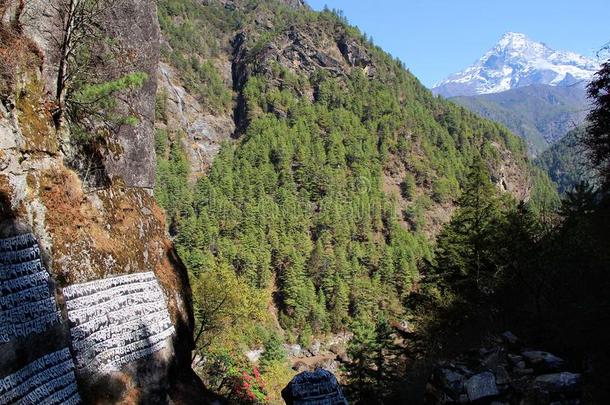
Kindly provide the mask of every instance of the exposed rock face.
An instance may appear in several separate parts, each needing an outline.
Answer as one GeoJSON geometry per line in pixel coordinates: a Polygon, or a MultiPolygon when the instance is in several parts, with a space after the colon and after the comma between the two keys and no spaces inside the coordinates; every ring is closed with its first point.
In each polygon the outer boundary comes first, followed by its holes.
{"type": "Polygon", "coordinates": [[[272,69],[275,63],[294,72],[310,74],[319,70],[324,70],[334,76],[343,76],[350,73],[353,67],[364,68],[371,76],[374,69],[371,59],[366,50],[359,44],[343,35],[336,38],[327,37],[313,27],[306,28],[291,26],[263,48],[257,55],[255,63],[249,64],[247,58],[249,51],[247,47],[247,33],[239,33],[233,41],[234,53],[234,71],[235,83],[239,86],[253,73],[262,74],[272,80],[277,79],[272,69]]]}
{"type": "Polygon", "coordinates": [[[517,163],[517,162],[510,152],[500,147],[496,144],[492,144],[498,151],[501,155],[500,163],[497,168],[491,167],[490,169],[491,179],[501,191],[509,193],[519,200],[528,200],[531,193],[531,182],[528,173],[523,170],[517,163]]]}
{"type": "MultiPolygon", "coordinates": [[[[167,238],[164,217],[151,196],[155,173],[153,129],[158,53],[158,29],[155,3],[151,0],[123,1],[105,16],[104,29],[120,43],[123,51],[133,56],[124,64],[125,69],[147,72],[150,80],[119,105],[139,117],[136,127],[123,126],[101,152],[110,183],[105,187],[93,190],[84,186],[81,177],[65,163],[66,134],[55,131],[50,111],[45,72],[49,70],[46,43],[38,49],[31,47],[22,50],[30,63],[20,65],[12,88],[0,96],[0,239],[5,240],[30,233],[34,242],[0,251],[0,285],[13,311],[2,320],[2,329],[10,324],[24,336],[7,334],[0,342],[0,378],[12,376],[15,385],[30,390],[16,375],[33,375],[41,387],[45,378],[55,377],[49,384],[54,390],[44,394],[57,396],[57,403],[70,403],[67,396],[75,393],[86,403],[168,403],[187,403],[194,398],[201,399],[201,384],[190,368],[193,319],[189,284],[185,269],[167,238]],[[39,326],[41,316],[56,317],[47,329],[32,329],[21,324],[34,318],[39,326]],[[61,372],[41,376],[41,372],[60,365],[61,372]],[[76,391],[70,391],[72,374],[76,380],[76,391]],[[31,284],[34,288],[15,289],[31,284]]],[[[47,23],[49,15],[41,15],[37,21],[47,23]]],[[[9,394],[0,389],[0,399],[9,394]]]]}
{"type": "MultiPolygon", "coordinates": [[[[247,3],[242,0],[220,0],[220,3],[229,8],[242,7],[245,3],[247,3]]],[[[307,6],[304,0],[282,0],[285,4],[289,6],[294,8],[307,7],[307,6]]]]}
{"type": "Polygon", "coordinates": [[[163,128],[179,128],[183,130],[186,136],[184,140],[184,148],[188,155],[192,173],[194,177],[203,173],[207,170],[218,153],[223,142],[229,140],[235,131],[235,125],[232,116],[224,114],[212,114],[204,109],[196,99],[181,85],[176,73],[172,67],[162,62],[159,66],[158,72],[159,84],[159,93],[167,97],[167,122],[158,125],[163,128]]]}
{"type": "Polygon", "coordinates": [[[371,59],[360,45],[358,45],[355,41],[350,39],[346,36],[343,36],[336,42],[342,55],[351,66],[357,66],[363,68],[365,72],[370,76],[374,76],[374,67],[371,59]]]}
{"type": "Polygon", "coordinates": [[[155,2],[148,0],[120,0],[107,10],[104,27],[105,34],[119,43],[121,47],[121,53],[129,58],[119,62],[123,68],[118,70],[118,75],[136,71],[147,73],[149,78],[142,88],[136,90],[130,100],[121,106],[125,112],[137,111],[138,124],[134,125],[122,125],[113,140],[116,144],[105,156],[104,164],[110,178],[121,178],[126,186],[153,189],[155,179],[154,123],[155,117],[155,96],[157,88],[156,74],[159,61],[159,42],[160,34],[155,2]]]}
{"type": "Polygon", "coordinates": [[[523,349],[520,342],[514,334],[507,332],[497,339],[496,344],[491,347],[472,350],[448,362],[439,363],[428,383],[426,403],[433,404],[462,403],[521,403],[545,404],[550,403],[580,403],[581,385],[581,374],[564,371],[565,362],[557,356],[547,352],[523,349]],[[558,372],[548,372],[554,369],[558,372]]]}
{"type": "MultiPolygon", "coordinates": [[[[95,58],[95,75],[109,80],[116,79],[133,72],[145,72],[149,78],[140,89],[135,89],[128,101],[118,100],[117,112],[127,115],[134,115],[137,120],[137,125],[121,125],[117,133],[112,133],[105,148],[99,151],[104,174],[112,180],[120,179],[126,186],[150,189],[154,187],[155,174],[154,129],[155,97],[157,87],[156,74],[159,58],[159,43],[160,33],[155,3],[149,0],[116,0],[103,10],[99,18],[100,35],[113,40],[116,56],[95,58]]],[[[62,0],[33,0],[26,5],[22,19],[24,31],[34,40],[44,56],[45,62],[41,67],[44,92],[54,97],[56,84],[58,57],[56,44],[61,35],[58,31],[62,25],[57,11],[62,0]]],[[[63,145],[63,150],[68,151],[67,145],[63,145]]],[[[101,52],[100,48],[92,51],[101,52]]]]}

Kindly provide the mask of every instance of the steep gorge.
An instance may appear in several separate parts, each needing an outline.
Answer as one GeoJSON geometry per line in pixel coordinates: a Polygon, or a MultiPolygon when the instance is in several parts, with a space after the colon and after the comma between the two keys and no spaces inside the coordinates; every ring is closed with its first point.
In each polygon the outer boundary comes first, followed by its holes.
{"type": "MultiPolygon", "coordinates": [[[[56,348],[73,364],[79,396],[87,403],[190,403],[204,397],[203,386],[191,368],[195,315],[215,351],[210,356],[259,347],[277,330],[277,321],[265,313],[270,301],[277,306],[286,342],[311,346],[311,339],[351,327],[353,321],[385,315],[395,322],[409,316],[404,300],[425,275],[419,272],[420,264],[431,257],[431,239],[450,218],[470,163],[482,157],[496,186],[521,201],[536,195],[537,185],[522,142],[500,126],[432,96],[409,72],[334,12],[315,13],[300,1],[159,1],[159,16],[151,0],[121,0],[102,14],[102,34],[119,49],[120,61],[95,59],[93,76],[110,83],[136,71],[147,74],[143,84],[121,94],[114,109],[134,117],[101,137],[80,137],[67,125],[55,128],[54,72],[57,68],[53,43],[47,36],[56,23],[42,1],[29,3],[22,11],[17,1],[0,2],[3,60],[0,129],[0,196],[3,239],[31,233],[35,238],[23,250],[39,246],[45,271],[50,275],[49,298],[61,313],[51,330],[2,343],[14,356],[0,357],[0,377],[13,376],[56,348]],[[231,293],[240,317],[223,319],[226,330],[204,329],[205,301],[219,291],[231,293]],[[97,350],[111,344],[126,345],[139,341],[138,354],[119,352],[119,364],[108,361],[100,378],[92,376],[83,359],[103,357],[97,350]],[[87,322],[123,311],[110,305],[112,301],[144,308],[89,334],[87,322]],[[79,307],[81,301],[104,311],[79,307]]],[[[7,258],[2,269],[18,264],[7,258]]]]}
{"type": "Polygon", "coordinates": [[[198,349],[210,359],[200,364],[202,373],[212,381],[215,367],[224,366],[227,356],[238,365],[246,352],[259,353],[275,333],[286,343],[312,349],[329,335],[382,315],[395,322],[412,317],[405,300],[427,275],[419,272],[430,258],[434,238],[451,217],[470,165],[481,157],[498,189],[519,201],[540,202],[540,185],[549,186],[548,179],[535,171],[527,160],[525,144],[503,127],[432,95],[406,69],[333,11],[315,12],[306,6],[279,1],[168,1],[159,2],[162,39],[157,141],[159,160],[157,197],[166,210],[172,235],[197,287],[194,302],[200,319],[214,311],[213,298],[239,303],[219,316],[219,325],[201,324],[212,329],[198,349]],[[214,286],[219,280],[230,280],[222,291],[214,286]]]}

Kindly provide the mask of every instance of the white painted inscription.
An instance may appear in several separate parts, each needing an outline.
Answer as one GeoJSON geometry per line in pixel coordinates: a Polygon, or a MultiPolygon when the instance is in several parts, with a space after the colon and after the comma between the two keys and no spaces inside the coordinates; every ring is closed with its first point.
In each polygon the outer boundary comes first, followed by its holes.
{"type": "Polygon", "coordinates": [[[144,272],[109,278],[81,284],[72,285],[63,289],[71,331],[72,344],[76,354],[76,368],[95,374],[119,370],[122,365],[152,354],[166,347],[168,338],[174,333],[174,328],[170,320],[163,293],[153,272],[144,272]]]}
{"type": "Polygon", "coordinates": [[[32,234],[26,234],[0,240],[0,343],[5,343],[19,337],[24,337],[34,333],[41,333],[60,321],[60,317],[56,302],[49,285],[50,277],[43,265],[40,258],[40,250],[35,238],[32,234]]]}
{"type": "Polygon", "coordinates": [[[22,404],[52,405],[61,404],[80,404],[81,400],[78,391],[74,371],[74,364],[67,348],[46,355],[30,363],[15,373],[0,380],[0,405],[13,404],[17,403],[22,404]]]}
{"type": "Polygon", "coordinates": [[[37,243],[35,237],[30,233],[24,234],[6,238],[0,240],[0,252],[11,251],[31,247],[37,243]]]}

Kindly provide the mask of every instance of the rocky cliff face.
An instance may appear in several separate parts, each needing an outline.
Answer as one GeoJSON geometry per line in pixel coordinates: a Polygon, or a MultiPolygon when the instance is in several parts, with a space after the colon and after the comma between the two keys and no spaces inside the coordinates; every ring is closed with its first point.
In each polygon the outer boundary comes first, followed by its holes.
{"type": "MultiPolygon", "coordinates": [[[[89,63],[95,66],[93,74],[97,77],[112,80],[132,72],[144,72],[150,77],[155,77],[159,59],[159,28],[156,10],[149,0],[121,0],[109,2],[107,6],[95,11],[95,24],[99,26],[99,32],[92,34],[98,37],[101,44],[92,44],[90,52],[100,52],[99,56],[89,58],[89,63]],[[105,44],[111,41],[115,49],[112,57],[102,53],[111,45],[105,44]]],[[[111,179],[121,179],[126,186],[152,189],[154,185],[155,163],[153,133],[155,97],[157,83],[155,79],[147,81],[130,95],[129,100],[119,100],[117,110],[122,113],[135,112],[135,117],[138,121],[138,125],[123,125],[116,131],[111,133],[105,149],[100,151],[104,175],[111,179]]],[[[61,0],[46,1],[34,0],[25,5],[21,18],[23,31],[32,39],[42,54],[44,59],[41,69],[45,93],[54,94],[56,85],[58,58],[57,44],[61,37],[61,21],[66,19],[61,0]]],[[[68,153],[66,144],[61,146],[64,152],[68,153]]]]}
{"type": "Polygon", "coordinates": [[[166,111],[166,117],[165,122],[157,121],[157,128],[163,130],[168,128],[181,130],[184,136],[182,140],[184,150],[188,153],[192,177],[196,177],[206,172],[220,149],[221,143],[230,140],[235,130],[235,125],[232,115],[228,113],[213,113],[200,104],[196,98],[185,89],[181,82],[180,76],[176,69],[165,62],[160,62],[157,74],[159,85],[159,93],[164,100],[166,111]]]}
{"type": "Polygon", "coordinates": [[[53,403],[144,403],[188,402],[189,395],[198,395],[199,383],[190,368],[193,322],[190,289],[186,272],[166,235],[164,216],[153,200],[150,190],[154,187],[155,165],[153,129],[159,35],[155,2],[147,0],[118,2],[103,16],[103,32],[117,43],[128,57],[113,74],[120,75],[129,70],[147,72],[149,78],[141,88],[120,101],[118,108],[134,112],[138,119],[137,125],[124,125],[97,149],[108,181],[103,187],[92,188],[83,182],[82,174],[66,163],[72,158],[69,132],[54,128],[50,94],[53,66],[51,43],[35,33],[34,22],[40,34],[54,17],[30,6],[26,19],[18,3],[4,2],[0,5],[3,64],[0,115],[0,239],[0,286],[3,295],[2,308],[0,376],[8,384],[0,388],[0,400],[35,400],[26,393],[34,390],[53,403]]]}

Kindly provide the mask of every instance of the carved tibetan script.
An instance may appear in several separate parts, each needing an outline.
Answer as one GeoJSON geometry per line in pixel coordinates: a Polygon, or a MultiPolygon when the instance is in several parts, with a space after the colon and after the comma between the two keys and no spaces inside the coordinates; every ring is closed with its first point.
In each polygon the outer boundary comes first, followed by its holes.
{"type": "Polygon", "coordinates": [[[0,240],[0,343],[5,343],[19,337],[25,337],[34,333],[41,333],[61,320],[54,296],[51,292],[49,281],[50,277],[43,265],[40,256],[40,250],[37,242],[33,235],[28,233],[0,240]]]}
{"type": "Polygon", "coordinates": [[[119,370],[122,365],[152,354],[166,347],[168,338],[174,333],[174,328],[169,318],[164,296],[153,272],[144,272],[103,279],[87,283],[68,286],[63,291],[66,302],[71,333],[72,346],[75,350],[77,369],[94,374],[106,373],[119,370]]]}
{"type": "Polygon", "coordinates": [[[79,395],[74,372],[74,364],[68,348],[48,354],[30,363],[15,373],[0,379],[0,405],[12,404],[61,405],[74,405],[82,403],[79,395]]]}

